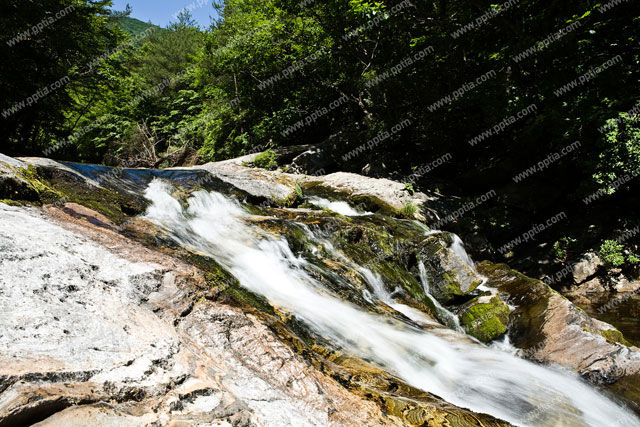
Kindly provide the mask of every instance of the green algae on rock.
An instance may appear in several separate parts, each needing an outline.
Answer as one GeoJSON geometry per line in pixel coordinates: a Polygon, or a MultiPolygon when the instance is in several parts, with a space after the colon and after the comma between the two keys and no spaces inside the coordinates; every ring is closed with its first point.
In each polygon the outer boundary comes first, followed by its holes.
{"type": "Polygon", "coordinates": [[[0,162],[0,199],[6,200],[8,204],[20,206],[25,203],[31,204],[40,202],[41,193],[46,191],[46,187],[38,180],[33,178],[34,172],[32,168],[25,168],[14,166],[0,162]]]}
{"type": "Polygon", "coordinates": [[[614,329],[606,329],[600,330],[600,334],[610,343],[617,343],[622,344],[629,347],[633,345],[624,338],[623,334],[617,329],[613,328],[614,329]]]}
{"type": "Polygon", "coordinates": [[[145,204],[144,199],[106,188],[97,186],[84,178],[65,169],[52,166],[40,166],[28,164],[23,168],[12,167],[5,164],[0,164],[0,198],[7,199],[13,204],[62,204],[69,202],[80,204],[104,215],[116,223],[122,223],[127,215],[137,215],[144,212],[145,204]]]}
{"type": "Polygon", "coordinates": [[[462,310],[460,315],[461,323],[467,333],[473,336],[483,342],[489,342],[501,336],[507,331],[507,327],[509,320],[510,308],[497,296],[480,296],[467,303],[462,310]]]}

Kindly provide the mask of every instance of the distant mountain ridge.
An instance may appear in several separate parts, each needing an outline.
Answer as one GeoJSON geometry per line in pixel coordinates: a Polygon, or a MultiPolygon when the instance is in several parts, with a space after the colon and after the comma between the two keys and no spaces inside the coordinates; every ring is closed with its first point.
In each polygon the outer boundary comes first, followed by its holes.
{"type": "Polygon", "coordinates": [[[124,17],[120,19],[119,18],[118,23],[122,29],[129,34],[134,37],[139,34],[151,27],[158,27],[158,26],[148,22],[144,22],[138,19],[129,17],[124,17]]]}

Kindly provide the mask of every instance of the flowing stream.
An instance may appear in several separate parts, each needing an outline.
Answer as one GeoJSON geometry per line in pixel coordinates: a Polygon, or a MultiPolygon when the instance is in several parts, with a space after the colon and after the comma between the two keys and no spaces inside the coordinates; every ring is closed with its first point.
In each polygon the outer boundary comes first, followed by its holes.
{"type": "MultiPolygon", "coordinates": [[[[475,411],[487,413],[521,426],[640,426],[638,419],[631,413],[571,373],[553,368],[536,365],[507,353],[472,342],[459,333],[450,331],[446,337],[431,330],[423,330],[410,323],[374,313],[340,298],[306,272],[307,261],[295,255],[283,237],[269,234],[245,220],[249,215],[239,203],[216,192],[198,191],[192,194],[187,208],[171,196],[172,188],[165,181],[155,180],[146,189],[145,196],[151,203],[145,217],[160,227],[179,244],[215,259],[237,278],[244,287],[267,298],[273,305],[293,314],[310,328],[347,352],[372,362],[398,376],[411,385],[435,394],[452,403],[475,411]]],[[[395,304],[378,277],[365,269],[359,271],[373,289],[375,297],[396,310],[407,308],[395,304]]]]}

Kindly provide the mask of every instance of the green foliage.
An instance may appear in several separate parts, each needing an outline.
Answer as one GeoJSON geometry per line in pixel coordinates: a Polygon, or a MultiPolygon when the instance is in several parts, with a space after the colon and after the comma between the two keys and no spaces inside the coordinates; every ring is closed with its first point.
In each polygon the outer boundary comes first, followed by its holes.
{"type": "Polygon", "coordinates": [[[415,191],[413,186],[412,183],[405,183],[404,186],[406,191],[408,191],[410,195],[414,195],[415,191]]]}
{"type": "Polygon", "coordinates": [[[599,187],[609,194],[615,192],[614,184],[617,179],[633,177],[640,173],[640,115],[632,116],[626,113],[620,113],[617,118],[607,120],[605,126],[601,129],[605,130],[600,145],[600,151],[593,178],[599,187]]]}
{"type": "Polygon", "coordinates": [[[576,238],[568,237],[563,237],[555,242],[553,246],[552,252],[554,257],[561,260],[566,259],[569,250],[575,246],[577,242],[576,238]]]}
{"type": "Polygon", "coordinates": [[[99,102],[92,102],[77,123],[77,129],[89,129],[71,142],[64,150],[67,156],[86,161],[137,166],[156,167],[171,161],[172,156],[177,156],[189,149],[194,150],[202,146],[204,139],[203,130],[204,126],[202,93],[194,85],[194,57],[202,41],[202,35],[189,15],[184,13],[166,29],[153,31],[118,53],[115,65],[102,67],[102,71],[109,79],[109,86],[104,89],[99,102]]]}
{"type": "Polygon", "coordinates": [[[147,30],[151,27],[157,27],[150,23],[146,23],[137,19],[126,16],[124,16],[117,22],[121,29],[131,36],[134,37],[142,33],[147,30]]]}
{"type": "Polygon", "coordinates": [[[624,266],[628,263],[633,264],[640,262],[640,258],[635,254],[625,250],[624,245],[613,240],[605,240],[601,246],[599,252],[601,258],[604,264],[607,268],[624,266]]]}
{"type": "Polygon", "coordinates": [[[106,92],[110,81],[109,76],[104,74],[105,70],[117,66],[115,62],[94,60],[123,41],[126,35],[116,26],[112,25],[112,15],[108,7],[111,3],[105,0],[93,1],[63,0],[31,1],[6,0],[0,7],[0,30],[3,40],[0,44],[0,55],[3,59],[0,63],[0,113],[18,107],[0,121],[0,133],[6,143],[2,148],[6,154],[29,154],[42,155],[42,150],[53,140],[68,133],[77,122],[79,115],[98,94],[106,92]],[[41,22],[46,25],[38,30],[33,27],[41,22]],[[63,16],[56,20],[52,16],[60,12],[63,16]]]}
{"type": "Polygon", "coordinates": [[[196,24],[188,13],[181,13],[178,17],[178,21],[170,24],[166,30],[153,32],[146,38],[144,43],[132,58],[132,66],[134,73],[142,77],[147,88],[160,85],[168,79],[173,80],[194,64],[194,59],[203,41],[203,36],[196,24]]]}
{"type": "Polygon", "coordinates": [[[277,156],[275,152],[269,149],[255,157],[252,163],[253,167],[261,168],[269,170],[273,170],[277,169],[278,165],[277,160],[277,156]]]}
{"type": "Polygon", "coordinates": [[[417,208],[415,204],[410,201],[406,201],[403,205],[402,211],[401,212],[403,216],[410,219],[414,219],[417,212],[417,208]]]}

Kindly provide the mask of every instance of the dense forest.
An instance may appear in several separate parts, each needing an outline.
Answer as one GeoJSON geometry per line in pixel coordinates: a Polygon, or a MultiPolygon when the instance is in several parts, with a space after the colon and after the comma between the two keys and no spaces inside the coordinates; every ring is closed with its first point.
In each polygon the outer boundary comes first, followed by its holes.
{"type": "Polygon", "coordinates": [[[447,195],[462,214],[440,225],[468,236],[480,235],[490,240],[481,245],[487,256],[508,259],[521,252],[522,268],[531,271],[530,254],[558,265],[588,248],[598,248],[612,268],[636,269],[637,237],[617,241],[618,234],[637,226],[638,184],[634,179],[640,172],[640,2],[620,0],[581,0],[570,2],[510,0],[497,5],[487,1],[351,0],[227,0],[216,7],[220,17],[208,29],[199,28],[185,9],[166,29],[128,18],[130,11],[113,12],[108,1],[50,0],[28,1],[7,0],[0,7],[3,38],[0,71],[2,153],[10,155],[37,156],[126,167],[164,167],[220,160],[265,150],[265,166],[277,167],[278,149],[314,145],[322,152],[317,164],[307,166],[305,173],[348,171],[405,181],[407,190],[447,195]],[[506,245],[519,235],[532,235],[521,244],[506,245]],[[534,224],[547,224],[554,219],[548,230],[535,230],[534,224]]]}

